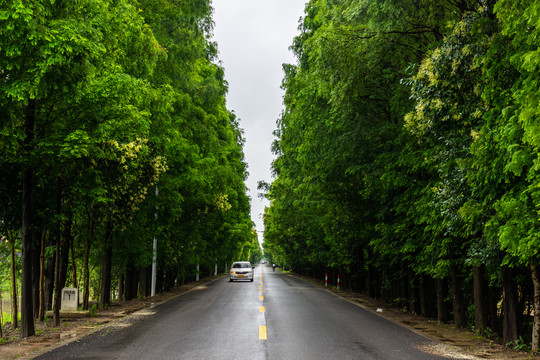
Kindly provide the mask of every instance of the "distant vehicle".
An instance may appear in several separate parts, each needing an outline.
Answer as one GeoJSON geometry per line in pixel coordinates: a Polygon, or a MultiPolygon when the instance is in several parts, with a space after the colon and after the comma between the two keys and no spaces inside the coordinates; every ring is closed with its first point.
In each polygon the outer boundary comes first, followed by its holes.
{"type": "Polygon", "coordinates": [[[261,264],[264,264],[262,265],[269,263],[265,260],[263,260],[262,259],[261,264]]]}
{"type": "Polygon", "coordinates": [[[253,271],[255,267],[251,265],[251,263],[247,261],[242,261],[238,262],[234,262],[231,267],[230,274],[230,282],[237,280],[248,280],[253,282],[254,276],[253,271]]]}

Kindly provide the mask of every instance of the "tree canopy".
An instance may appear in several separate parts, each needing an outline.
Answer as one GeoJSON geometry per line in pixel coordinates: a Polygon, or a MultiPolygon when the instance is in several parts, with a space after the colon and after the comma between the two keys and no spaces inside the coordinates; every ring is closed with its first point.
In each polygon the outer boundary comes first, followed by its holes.
{"type": "Polygon", "coordinates": [[[299,34],[291,44],[299,62],[284,66],[285,109],[277,123],[273,169],[276,179],[265,187],[271,205],[265,211],[265,254],[281,264],[315,276],[340,274],[345,285],[396,304],[412,312],[447,321],[450,315],[457,326],[500,334],[506,344],[524,338],[537,350],[539,345],[540,317],[535,317],[532,337],[527,331],[532,322],[532,308],[540,305],[540,288],[537,275],[538,255],[538,81],[537,1],[403,1],[379,0],[371,2],[312,0],[307,3],[299,34]],[[503,300],[502,316],[496,311],[499,300],[503,300]]]}
{"type": "Polygon", "coordinates": [[[212,41],[212,8],[209,0],[182,2],[145,0],[21,1],[1,0],[0,12],[0,165],[1,236],[22,249],[22,309],[21,338],[33,335],[33,320],[41,306],[58,309],[58,292],[70,280],[84,292],[83,306],[88,307],[89,297],[107,306],[113,297],[149,296],[153,237],[157,238],[158,292],[195,277],[197,269],[204,274],[213,274],[215,266],[223,267],[235,260],[261,256],[249,210],[250,206],[245,184],[247,172],[243,151],[243,132],[235,115],[226,106],[227,83],[224,79],[224,69],[217,63],[217,46],[212,41]],[[41,271],[45,277],[41,302],[37,277],[41,271]],[[46,260],[40,266],[39,254],[42,250],[46,260]]]}

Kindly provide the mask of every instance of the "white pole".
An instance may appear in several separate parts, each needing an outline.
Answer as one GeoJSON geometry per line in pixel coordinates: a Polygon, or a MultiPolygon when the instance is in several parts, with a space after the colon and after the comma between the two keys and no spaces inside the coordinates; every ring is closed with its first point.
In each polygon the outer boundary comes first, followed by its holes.
{"type": "Polygon", "coordinates": [[[215,263],[215,267],[214,276],[217,276],[218,268],[217,270],[218,266],[217,263],[217,259],[216,257],[215,263]]]}
{"type": "MultiPolygon", "coordinates": [[[[154,235],[153,242],[153,251],[152,272],[151,292],[151,296],[155,296],[156,285],[157,271],[157,239],[156,235],[154,235]]],[[[159,190],[157,184],[155,193],[156,195],[156,201],[159,194],[159,190]]],[[[155,220],[156,219],[157,220],[158,215],[157,210],[158,208],[156,204],[155,220]]]]}

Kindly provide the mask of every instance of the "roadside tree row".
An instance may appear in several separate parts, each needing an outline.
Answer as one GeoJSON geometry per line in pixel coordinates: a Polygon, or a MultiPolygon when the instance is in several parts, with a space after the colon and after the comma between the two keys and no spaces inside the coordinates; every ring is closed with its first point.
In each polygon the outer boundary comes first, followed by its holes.
{"type": "Polygon", "coordinates": [[[538,1],[398,1],[382,0],[366,2],[311,0],[306,7],[300,33],[291,45],[298,59],[297,65],[284,65],[285,108],[276,131],[274,172],[276,177],[272,184],[261,184],[271,202],[265,213],[265,254],[275,262],[321,278],[327,271],[334,281],[338,274],[345,286],[388,301],[407,310],[462,327],[468,327],[486,335],[499,335],[505,343],[531,342],[533,351],[538,351],[540,338],[540,263],[539,170],[540,153],[538,51],[538,1]]]}
{"type": "MultiPolygon", "coordinates": [[[[20,275],[21,309],[20,337],[34,335],[34,319],[43,320],[46,309],[54,309],[55,324],[59,323],[60,290],[65,286],[79,287],[84,310],[93,299],[105,308],[113,298],[131,298],[150,295],[153,238],[157,238],[157,292],[195,278],[197,266],[202,274],[213,274],[217,263],[220,273],[229,262],[257,251],[258,244],[249,215],[249,200],[244,183],[247,173],[243,152],[243,133],[234,114],[227,110],[225,100],[227,89],[223,70],[217,63],[217,48],[210,40],[213,23],[210,0],[199,0],[186,2],[143,0],[22,1],[2,0],[0,10],[0,204],[0,235],[5,248],[0,256],[14,259],[12,264],[2,261],[0,271],[17,285],[20,275]]],[[[16,296],[16,286],[7,286],[3,281],[2,289],[8,288],[16,296]]]]}

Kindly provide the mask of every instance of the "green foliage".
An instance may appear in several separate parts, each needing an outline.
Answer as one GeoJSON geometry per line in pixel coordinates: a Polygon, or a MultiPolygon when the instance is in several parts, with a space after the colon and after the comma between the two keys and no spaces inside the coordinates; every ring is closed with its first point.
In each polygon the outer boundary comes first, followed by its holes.
{"type": "Polygon", "coordinates": [[[520,336],[518,340],[511,342],[507,343],[505,347],[511,348],[515,350],[520,351],[530,352],[531,350],[531,343],[528,343],[520,336]]]}
{"type": "MultiPolygon", "coordinates": [[[[458,21],[463,8],[453,8],[448,11],[433,11],[442,5],[435,2],[416,2],[413,12],[411,2],[380,1],[372,2],[341,2],[309,1],[301,26],[302,32],[295,40],[292,47],[298,58],[298,66],[286,65],[283,85],[286,91],[284,99],[286,109],[279,121],[274,150],[278,156],[273,166],[277,178],[267,190],[272,205],[265,214],[265,250],[279,261],[298,267],[334,268],[349,272],[353,269],[389,262],[395,264],[404,259],[411,262],[416,272],[445,273],[437,268],[431,259],[439,250],[435,244],[437,237],[452,228],[459,233],[457,211],[461,202],[455,202],[456,189],[436,178],[464,182],[464,177],[459,172],[455,153],[441,150],[438,155],[409,133],[401,119],[415,107],[421,114],[420,97],[432,97],[429,104],[438,102],[432,93],[439,92],[438,98],[463,84],[439,84],[439,89],[433,88],[427,74],[433,65],[426,60],[419,67],[421,58],[442,41],[448,21],[458,21]],[[415,94],[411,94],[412,82],[402,81],[420,67],[415,94]],[[434,170],[433,163],[452,158],[451,162],[434,170]],[[445,224],[432,215],[446,213],[445,224]]],[[[478,56],[476,48],[466,49],[457,54],[464,59],[449,60],[458,44],[459,31],[452,43],[449,39],[444,51],[433,52],[445,62],[437,65],[442,73],[453,66],[455,71],[446,75],[452,81],[471,71],[459,61],[472,64],[478,56]]],[[[464,104],[445,115],[450,119],[461,114],[468,105],[464,104]]],[[[482,114],[468,108],[464,116],[480,118],[482,114]]],[[[436,113],[426,114],[422,122],[428,123],[436,113]]],[[[481,87],[476,92],[476,99],[480,99],[481,87]]],[[[456,142],[454,148],[463,147],[462,143],[456,142]]],[[[434,141],[440,140],[433,134],[434,141]]]]}
{"type": "Polygon", "coordinates": [[[91,308],[90,309],[90,316],[93,317],[97,316],[97,304],[93,304],[91,308]]]}
{"type": "MultiPolygon", "coordinates": [[[[505,144],[507,149],[504,153],[502,168],[504,178],[513,178],[512,186],[500,195],[495,205],[496,214],[493,222],[499,229],[501,243],[510,255],[519,258],[521,262],[527,264],[538,260],[538,248],[540,241],[538,234],[538,209],[540,204],[538,200],[538,169],[539,155],[538,119],[539,109],[538,102],[540,94],[537,84],[539,79],[537,70],[539,55],[537,51],[539,27],[535,19],[540,5],[537,1],[529,2],[514,2],[502,1],[496,4],[497,15],[501,22],[502,37],[512,44],[511,49],[504,51],[506,67],[514,71],[514,83],[506,87],[511,95],[506,101],[506,107],[502,108],[501,100],[494,94],[490,94],[490,100],[501,110],[499,116],[501,129],[498,141],[505,144]],[[528,29],[526,33],[522,30],[524,26],[528,29]]],[[[495,68],[496,64],[491,62],[491,68],[495,68]]]]}
{"type": "MultiPolygon", "coordinates": [[[[56,231],[73,244],[77,267],[82,267],[88,257],[89,292],[95,297],[100,292],[104,244],[112,246],[112,284],[118,285],[119,275],[130,269],[142,270],[152,263],[152,237],[158,238],[158,291],[181,282],[195,263],[208,267],[217,261],[224,264],[241,255],[259,258],[260,254],[249,213],[249,200],[244,182],[247,176],[243,152],[243,135],[235,115],[226,109],[224,71],[216,62],[217,46],[210,42],[212,9],[209,0],[184,2],[144,0],[103,0],[63,1],[34,0],[30,1],[1,1],[0,26],[0,159],[0,236],[20,230],[23,170],[31,169],[33,173],[34,231],[48,230],[47,244],[56,242],[56,231]],[[24,147],[25,123],[29,116],[35,118],[33,142],[24,147]]],[[[4,264],[0,268],[2,285],[9,270],[4,264]]],[[[47,262],[51,261],[55,246],[47,246],[47,262]]],[[[78,268],[78,282],[86,275],[78,268]]]]}
{"type": "Polygon", "coordinates": [[[422,199],[421,209],[430,213],[429,217],[425,219],[428,235],[420,246],[430,253],[422,254],[421,259],[430,259],[421,269],[440,279],[449,273],[449,265],[466,254],[476,241],[481,241],[481,231],[464,221],[466,213],[472,210],[471,190],[466,180],[471,160],[470,146],[478,136],[478,130],[483,123],[482,117],[486,107],[481,97],[484,85],[481,65],[491,41],[490,35],[493,31],[494,26],[487,12],[466,14],[454,27],[452,31],[437,48],[424,58],[417,71],[407,83],[411,86],[411,97],[415,100],[416,106],[404,119],[406,128],[415,136],[423,152],[425,171],[433,174],[431,180],[426,183],[426,192],[431,195],[422,199]],[[439,241],[442,235],[450,241],[439,241]],[[429,236],[430,232],[439,236],[429,236]]]}
{"type": "MultiPolygon", "coordinates": [[[[273,170],[276,177],[272,184],[260,184],[271,202],[265,213],[265,256],[275,262],[293,266],[296,271],[319,275],[329,271],[342,274],[354,287],[395,302],[411,311],[418,311],[417,291],[428,291],[434,279],[448,281],[442,291],[451,291],[454,305],[463,309],[462,319],[474,319],[472,268],[482,269],[481,280],[485,279],[494,290],[502,284],[502,267],[525,269],[539,261],[540,238],[539,219],[540,99],[538,69],[540,64],[538,15],[540,2],[507,0],[479,2],[411,1],[378,0],[369,2],[312,0],[308,2],[300,27],[301,34],[295,38],[292,47],[298,59],[297,65],[284,65],[285,110],[277,123],[273,170]]],[[[520,283],[520,301],[526,303],[531,296],[530,283],[520,283]]]]}

